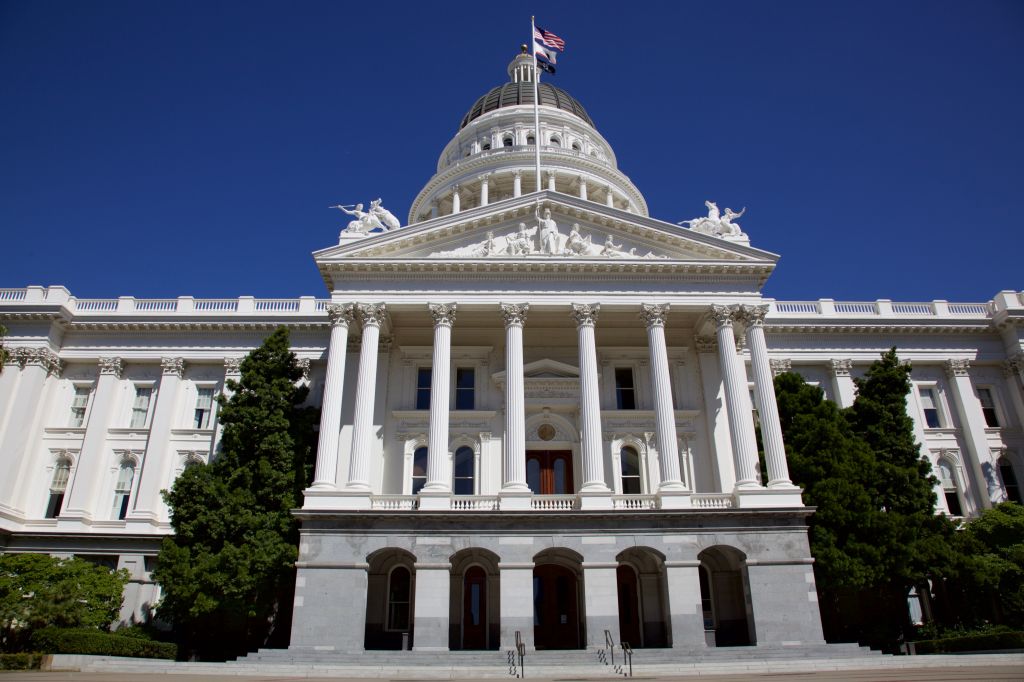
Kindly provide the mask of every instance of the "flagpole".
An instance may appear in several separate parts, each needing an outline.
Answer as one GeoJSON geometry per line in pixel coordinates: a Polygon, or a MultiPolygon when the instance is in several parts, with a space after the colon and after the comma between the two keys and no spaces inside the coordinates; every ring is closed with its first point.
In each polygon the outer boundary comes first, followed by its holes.
{"type": "Polygon", "coordinates": [[[534,137],[535,155],[536,189],[539,193],[541,189],[541,174],[540,145],[541,139],[539,121],[539,70],[537,60],[537,44],[535,36],[535,17],[531,15],[531,31],[530,35],[534,62],[534,74],[533,78],[534,88],[534,108],[535,128],[534,137]]]}

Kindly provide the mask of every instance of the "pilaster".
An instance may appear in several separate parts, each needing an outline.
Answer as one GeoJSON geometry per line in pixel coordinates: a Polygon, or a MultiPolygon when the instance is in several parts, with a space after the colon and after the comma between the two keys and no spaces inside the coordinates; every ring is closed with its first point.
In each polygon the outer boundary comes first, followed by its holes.
{"type": "Polygon", "coordinates": [[[853,405],[856,395],[856,391],[854,382],[852,378],[852,360],[848,359],[832,359],[830,363],[835,401],[840,408],[847,408],[853,405]]]}
{"type": "Polygon", "coordinates": [[[991,497],[981,463],[991,460],[985,429],[986,425],[980,403],[975,395],[968,371],[970,362],[965,359],[950,359],[944,365],[949,382],[954,405],[963,433],[963,439],[967,452],[968,464],[967,468],[971,475],[974,500],[979,509],[988,509],[992,507],[991,497]]]}
{"type": "Polygon", "coordinates": [[[142,466],[139,483],[132,510],[128,516],[128,522],[139,521],[155,524],[165,515],[160,490],[170,485],[167,479],[171,469],[170,457],[170,437],[177,411],[181,382],[184,371],[184,360],[179,357],[166,357],[161,360],[161,377],[142,466]]]}

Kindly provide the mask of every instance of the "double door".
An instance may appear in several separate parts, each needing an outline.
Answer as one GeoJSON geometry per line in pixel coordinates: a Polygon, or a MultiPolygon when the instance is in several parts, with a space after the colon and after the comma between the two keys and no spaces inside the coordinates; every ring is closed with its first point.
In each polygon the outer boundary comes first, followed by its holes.
{"type": "Polygon", "coordinates": [[[531,491],[535,494],[554,495],[571,494],[575,492],[573,481],[572,451],[566,450],[532,450],[526,452],[526,463],[527,483],[531,491]]]}

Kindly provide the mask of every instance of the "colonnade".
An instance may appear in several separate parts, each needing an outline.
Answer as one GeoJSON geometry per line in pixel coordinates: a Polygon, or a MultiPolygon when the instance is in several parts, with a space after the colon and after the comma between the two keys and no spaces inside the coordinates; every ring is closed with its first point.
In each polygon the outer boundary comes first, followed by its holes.
{"type": "MultiPolygon", "coordinates": [[[[314,489],[369,494],[378,347],[380,328],[387,314],[385,304],[328,305],[332,327],[314,489]],[[363,328],[354,406],[352,446],[347,480],[343,482],[337,465],[344,366],[349,324],[358,316],[363,328]]],[[[767,306],[733,306],[713,306],[710,312],[715,325],[738,489],[763,488],[757,470],[758,459],[753,421],[748,406],[746,372],[736,349],[733,322],[743,322],[753,365],[756,396],[771,488],[793,489],[788,472],[763,327],[767,306]]],[[[604,468],[597,350],[595,332],[601,306],[596,303],[572,303],[569,313],[576,326],[580,374],[581,508],[609,508],[611,493],[604,468]]],[[[501,508],[528,509],[530,492],[526,479],[526,452],[523,335],[530,307],[528,303],[502,303],[499,307],[505,328],[506,377],[504,418],[505,438],[502,465],[501,508]]],[[[421,492],[420,508],[447,508],[446,498],[453,493],[448,454],[451,338],[458,305],[453,302],[429,304],[434,336],[426,484],[421,492]]],[[[664,509],[685,506],[680,499],[688,492],[681,481],[675,418],[665,332],[669,304],[642,304],[639,317],[647,331],[660,480],[658,492],[664,509]]]]}

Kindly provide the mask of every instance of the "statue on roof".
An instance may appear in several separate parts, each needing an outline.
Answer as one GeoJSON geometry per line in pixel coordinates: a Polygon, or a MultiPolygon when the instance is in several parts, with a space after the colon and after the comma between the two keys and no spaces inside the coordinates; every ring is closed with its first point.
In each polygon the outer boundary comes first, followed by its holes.
{"type": "Polygon", "coordinates": [[[704,202],[708,210],[708,216],[682,221],[676,224],[688,226],[692,231],[719,237],[746,237],[739,225],[731,221],[745,214],[745,206],[739,213],[727,207],[723,216],[716,203],[709,200],[704,202]]]}
{"type": "Polygon", "coordinates": [[[375,213],[363,211],[363,204],[359,203],[350,209],[349,206],[335,205],[328,208],[336,208],[347,214],[354,216],[356,219],[349,222],[344,231],[365,234],[375,229],[386,231],[387,229],[375,213]]]}
{"type": "Polygon", "coordinates": [[[551,217],[550,209],[545,209],[543,218],[538,218],[538,226],[540,230],[541,253],[552,255],[558,254],[559,250],[560,234],[558,230],[556,222],[551,217]]]}
{"type": "Polygon", "coordinates": [[[371,201],[369,212],[373,215],[384,225],[384,229],[389,230],[397,229],[401,226],[399,220],[389,211],[381,205],[382,200],[379,198],[371,201]]]}

